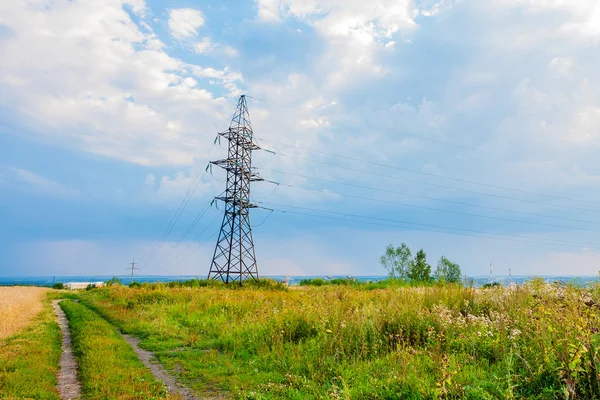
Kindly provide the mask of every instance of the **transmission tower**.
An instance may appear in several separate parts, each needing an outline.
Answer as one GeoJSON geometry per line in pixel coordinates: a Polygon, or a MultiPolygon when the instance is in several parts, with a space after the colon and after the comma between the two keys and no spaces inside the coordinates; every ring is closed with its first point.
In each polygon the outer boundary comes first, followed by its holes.
{"type": "Polygon", "coordinates": [[[227,158],[210,163],[227,170],[227,179],[225,195],[215,198],[225,203],[225,210],[220,232],[216,245],[209,273],[207,279],[220,280],[226,283],[237,282],[241,285],[244,280],[249,278],[258,279],[258,271],[250,222],[249,209],[258,207],[250,202],[250,183],[264,180],[253,170],[251,162],[252,152],[261,148],[253,141],[253,133],[247,107],[246,97],[242,95],[239,100],[228,131],[218,133],[229,141],[227,158]]]}
{"type": "MultiPolygon", "coordinates": [[[[134,270],[138,270],[140,269],[134,266],[137,264],[139,264],[135,262],[135,258],[133,258],[133,260],[130,264],[131,274],[130,283],[133,282],[134,272],[134,270]]],[[[127,269],[129,269],[128,267],[127,269]]]]}

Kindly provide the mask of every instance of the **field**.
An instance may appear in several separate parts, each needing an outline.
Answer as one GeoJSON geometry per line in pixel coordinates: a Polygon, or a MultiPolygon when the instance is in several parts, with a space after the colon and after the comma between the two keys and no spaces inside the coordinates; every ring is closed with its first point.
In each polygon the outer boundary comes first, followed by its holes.
{"type": "Polygon", "coordinates": [[[31,287],[0,287],[0,340],[12,335],[24,327],[30,322],[41,312],[44,300],[49,289],[31,287]]]}
{"type": "Polygon", "coordinates": [[[148,370],[144,367],[131,348],[108,322],[86,307],[66,299],[60,304],[67,316],[72,333],[75,354],[78,358],[80,371],[79,375],[82,385],[82,396],[86,399],[111,399],[115,398],[126,399],[163,399],[170,398],[162,383],[156,380],[148,370]]]}
{"type": "Polygon", "coordinates": [[[50,304],[46,299],[46,289],[16,287],[14,288],[0,288],[0,314],[6,316],[9,322],[3,326],[10,327],[11,336],[4,338],[0,338],[0,398],[7,399],[18,398],[53,399],[60,399],[56,390],[58,366],[61,350],[61,339],[60,332],[54,313],[50,304]],[[10,303],[10,307],[5,306],[10,303]]]}
{"type": "Polygon", "coordinates": [[[277,286],[237,288],[168,286],[156,284],[134,288],[115,286],[83,292],[80,300],[124,331],[142,338],[142,347],[156,352],[161,362],[189,386],[206,395],[224,394],[232,398],[261,399],[307,399],[330,398],[357,399],[433,399],[437,398],[490,399],[526,398],[531,399],[600,399],[600,315],[598,307],[600,289],[596,286],[585,289],[547,284],[540,280],[519,287],[478,289],[454,286],[366,288],[347,286],[304,287],[287,290],[277,286]]]}

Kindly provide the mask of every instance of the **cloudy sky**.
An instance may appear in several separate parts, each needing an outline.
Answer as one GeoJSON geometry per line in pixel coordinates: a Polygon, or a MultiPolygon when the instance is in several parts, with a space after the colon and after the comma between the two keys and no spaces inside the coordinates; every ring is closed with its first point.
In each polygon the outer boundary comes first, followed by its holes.
{"type": "Polygon", "coordinates": [[[20,0],[0,2],[0,275],[122,275],[133,256],[144,274],[207,274],[222,214],[208,203],[225,188],[222,171],[204,171],[208,161],[225,157],[226,142],[214,143],[217,132],[227,128],[240,94],[246,94],[258,145],[275,153],[257,151],[252,162],[270,182],[253,183],[253,197],[263,208],[252,212],[259,271],[267,275],[334,274],[383,275],[378,259],[387,244],[407,242],[413,249],[424,248],[433,266],[442,254],[459,263],[468,275],[487,275],[490,261],[496,274],[532,274],[597,275],[600,265],[600,4],[597,0],[382,0],[375,2],[349,0],[163,1],[153,0],[20,0]],[[183,200],[187,204],[173,228],[166,230],[183,200]]]}

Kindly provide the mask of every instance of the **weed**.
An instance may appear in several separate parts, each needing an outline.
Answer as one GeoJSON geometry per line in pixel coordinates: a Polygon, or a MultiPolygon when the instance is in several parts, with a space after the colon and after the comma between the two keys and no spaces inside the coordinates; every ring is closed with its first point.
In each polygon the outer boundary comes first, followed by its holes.
{"type": "Polygon", "coordinates": [[[81,294],[82,301],[96,309],[124,330],[143,339],[142,346],[157,352],[160,361],[195,389],[209,393],[224,390],[240,398],[283,399],[311,399],[323,398],[382,399],[462,398],[471,399],[511,398],[553,399],[565,397],[573,399],[600,399],[598,372],[600,365],[600,315],[597,308],[600,292],[597,287],[580,288],[534,281],[524,285],[483,289],[436,283],[418,287],[396,280],[365,284],[350,282],[322,283],[313,281],[296,290],[273,290],[273,284],[227,287],[223,285],[189,286],[148,285],[133,289],[122,287],[101,288],[81,294]]]}
{"type": "Polygon", "coordinates": [[[98,315],[83,305],[66,300],[60,303],[68,318],[72,334],[74,352],[78,360],[82,385],[82,396],[87,399],[107,399],[111,398],[130,399],[136,398],[153,399],[171,398],[168,394],[162,382],[157,381],[154,377],[142,364],[132,349],[112,326],[98,315]]]}
{"type": "Polygon", "coordinates": [[[15,398],[29,398],[53,400],[58,400],[59,396],[56,390],[58,367],[61,351],[61,339],[60,330],[55,320],[55,315],[48,301],[43,303],[42,310],[31,322],[28,327],[17,334],[6,339],[0,339],[0,398],[6,399],[15,398]]]}

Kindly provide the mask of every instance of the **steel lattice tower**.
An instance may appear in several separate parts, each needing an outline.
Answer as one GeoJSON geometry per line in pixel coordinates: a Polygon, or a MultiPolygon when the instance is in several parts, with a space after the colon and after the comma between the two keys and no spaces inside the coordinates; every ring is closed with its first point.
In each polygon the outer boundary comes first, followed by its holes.
{"type": "Polygon", "coordinates": [[[219,133],[219,135],[229,140],[227,159],[210,162],[228,171],[225,195],[215,198],[225,203],[225,211],[208,278],[215,280],[221,279],[224,283],[237,282],[241,285],[244,280],[249,278],[258,279],[258,271],[250,222],[249,209],[258,207],[250,202],[250,186],[251,182],[264,180],[253,171],[251,161],[253,151],[261,148],[253,141],[253,133],[247,107],[246,97],[242,95],[239,100],[228,131],[219,133]]]}

